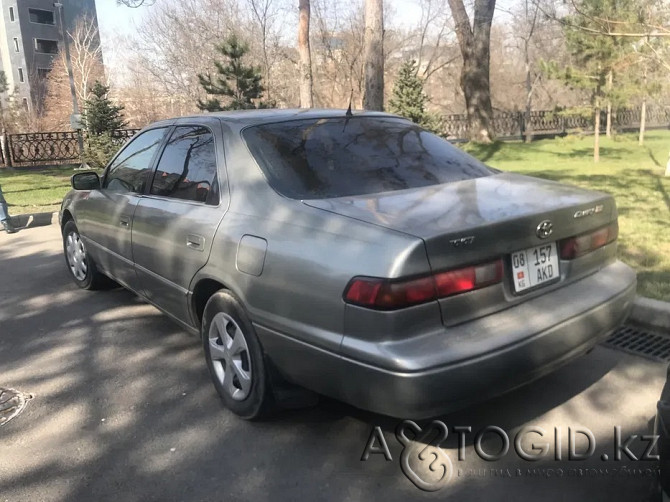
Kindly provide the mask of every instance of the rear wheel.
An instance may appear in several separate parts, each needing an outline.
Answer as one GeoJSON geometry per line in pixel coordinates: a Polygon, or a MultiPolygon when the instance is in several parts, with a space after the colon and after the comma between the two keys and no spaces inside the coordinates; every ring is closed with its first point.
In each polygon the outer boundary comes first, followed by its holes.
{"type": "Polygon", "coordinates": [[[224,405],[238,416],[247,419],[254,419],[265,415],[272,407],[273,399],[263,352],[252,325],[241,304],[228,290],[220,290],[210,298],[204,310],[201,334],[207,363],[213,383],[224,405]]]}
{"type": "Polygon", "coordinates": [[[68,221],[63,228],[63,242],[65,258],[68,269],[72,278],[77,285],[83,289],[92,290],[103,287],[111,282],[108,278],[98,271],[93,261],[90,257],[87,251],[83,240],[74,221],[68,221]]]}

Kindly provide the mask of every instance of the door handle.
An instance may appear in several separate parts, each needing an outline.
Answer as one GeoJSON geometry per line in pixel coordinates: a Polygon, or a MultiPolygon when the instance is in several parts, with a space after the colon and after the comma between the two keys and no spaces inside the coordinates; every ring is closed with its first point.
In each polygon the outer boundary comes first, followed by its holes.
{"type": "Polygon", "coordinates": [[[130,223],[130,218],[125,216],[121,216],[120,219],[119,224],[124,227],[129,227],[130,223]]]}
{"type": "Polygon", "coordinates": [[[192,249],[200,251],[204,251],[204,244],[205,240],[204,237],[196,234],[188,234],[186,241],[186,246],[190,249],[192,249]]]}

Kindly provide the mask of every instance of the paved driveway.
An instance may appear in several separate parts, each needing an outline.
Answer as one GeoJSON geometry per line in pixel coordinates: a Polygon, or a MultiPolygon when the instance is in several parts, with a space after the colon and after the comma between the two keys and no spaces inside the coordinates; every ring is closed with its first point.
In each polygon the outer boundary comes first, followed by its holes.
{"type": "MultiPolygon", "coordinates": [[[[652,482],[653,462],[614,461],[613,439],[615,426],[622,426],[623,436],[646,433],[663,383],[665,366],[601,347],[549,376],[510,394],[442,418],[448,426],[471,426],[473,433],[465,435],[465,460],[458,461],[457,436],[452,432],[443,446],[452,463],[452,478],[440,492],[420,492],[403,474],[399,463],[403,450],[417,472],[429,473],[419,461],[413,443],[404,449],[394,434],[399,421],[361,411],[324,398],[315,408],[284,413],[272,420],[259,423],[242,422],[223,409],[209,380],[198,341],[135,296],[121,289],[103,292],[81,292],[70,282],[63,261],[58,227],[54,225],[0,236],[0,385],[35,394],[24,413],[0,429],[0,501],[207,500],[406,500],[411,499],[510,500],[644,500],[652,482]],[[488,425],[498,426],[512,437],[527,424],[545,429],[545,440],[528,433],[524,438],[554,446],[553,428],[560,427],[562,462],[548,456],[537,462],[524,461],[514,453],[514,444],[504,459],[487,463],[476,455],[474,435],[488,425]],[[568,462],[567,427],[591,429],[598,444],[590,460],[568,462]],[[365,463],[360,459],[373,428],[380,426],[393,461],[386,461],[383,454],[372,454],[365,463]]],[[[481,447],[490,453],[501,449],[501,439],[488,433],[481,447]]],[[[586,450],[585,436],[577,434],[577,452],[586,450]]],[[[630,448],[640,455],[645,445],[637,439],[630,448]]]]}

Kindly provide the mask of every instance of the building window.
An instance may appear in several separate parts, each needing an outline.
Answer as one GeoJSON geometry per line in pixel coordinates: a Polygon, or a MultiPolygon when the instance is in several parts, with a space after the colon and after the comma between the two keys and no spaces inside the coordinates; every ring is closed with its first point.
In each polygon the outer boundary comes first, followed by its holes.
{"type": "Polygon", "coordinates": [[[52,54],[58,54],[58,42],[54,40],[39,39],[35,39],[35,51],[39,53],[52,54]]]}
{"type": "Polygon", "coordinates": [[[9,14],[10,22],[14,22],[15,20],[14,8],[13,7],[9,7],[9,14]]]}
{"type": "Polygon", "coordinates": [[[22,100],[22,103],[25,110],[27,113],[29,110],[29,108],[28,99],[24,97],[22,100]]]}
{"type": "Polygon", "coordinates": [[[19,82],[23,83],[25,81],[24,78],[24,73],[22,68],[18,68],[18,70],[19,82]]]}
{"type": "Polygon", "coordinates": [[[15,49],[15,52],[19,52],[20,51],[19,46],[19,41],[17,37],[13,38],[14,45],[15,49]]]}
{"type": "Polygon", "coordinates": [[[30,22],[40,24],[55,25],[54,12],[49,10],[45,10],[32,8],[29,8],[29,12],[30,22]]]}

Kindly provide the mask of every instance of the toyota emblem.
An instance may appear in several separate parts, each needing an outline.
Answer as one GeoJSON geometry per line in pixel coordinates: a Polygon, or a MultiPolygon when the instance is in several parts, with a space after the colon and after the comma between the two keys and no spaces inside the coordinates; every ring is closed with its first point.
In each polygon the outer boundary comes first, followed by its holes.
{"type": "Polygon", "coordinates": [[[540,222],[536,230],[536,235],[541,239],[545,239],[549,237],[553,232],[553,225],[550,220],[545,220],[540,222]]]}

